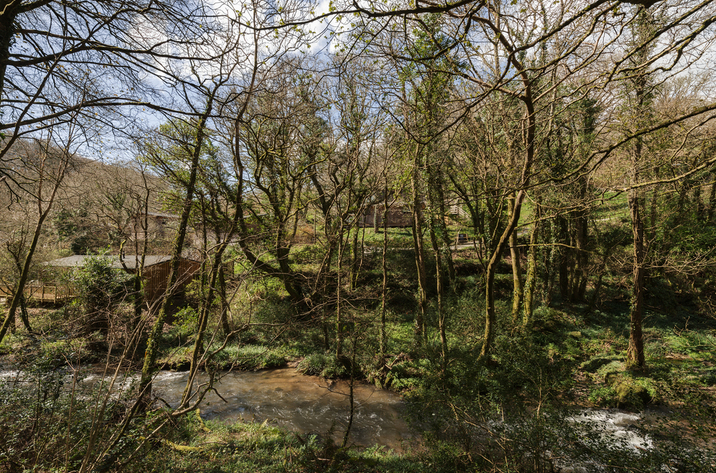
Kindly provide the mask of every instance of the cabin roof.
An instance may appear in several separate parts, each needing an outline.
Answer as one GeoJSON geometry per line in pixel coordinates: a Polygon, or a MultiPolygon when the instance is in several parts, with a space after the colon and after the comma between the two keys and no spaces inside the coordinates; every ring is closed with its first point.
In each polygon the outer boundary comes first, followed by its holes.
{"type": "MultiPolygon", "coordinates": [[[[75,255],[49,261],[43,264],[48,266],[59,267],[83,267],[86,259],[92,257],[96,258],[96,255],[75,255]]],[[[171,260],[171,256],[167,255],[146,255],[144,266],[149,267],[171,260]]],[[[112,268],[123,269],[119,255],[114,255],[110,256],[100,256],[110,261],[112,268]]],[[[125,255],[122,260],[128,269],[136,269],[136,260],[135,255],[125,255]]]]}

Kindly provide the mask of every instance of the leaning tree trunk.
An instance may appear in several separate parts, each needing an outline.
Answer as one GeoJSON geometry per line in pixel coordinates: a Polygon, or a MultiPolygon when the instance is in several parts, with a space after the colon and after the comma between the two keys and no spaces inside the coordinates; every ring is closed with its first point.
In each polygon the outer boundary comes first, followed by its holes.
{"type": "MultiPolygon", "coordinates": [[[[151,382],[158,352],[158,345],[174,291],[179,277],[180,259],[186,236],[189,218],[192,206],[202,148],[205,136],[206,121],[212,108],[213,96],[209,100],[205,111],[197,125],[197,133],[191,161],[189,178],[186,188],[186,194],[183,201],[182,210],[178,231],[173,244],[171,265],[166,289],[159,312],[149,336],[138,391],[143,399],[148,400],[151,392],[151,382]]],[[[140,402],[134,405],[139,407],[140,402]]]]}
{"type": "Polygon", "coordinates": [[[530,80],[518,58],[513,56],[510,61],[519,72],[525,91],[521,99],[525,106],[525,110],[523,126],[524,148],[524,159],[521,171],[518,190],[516,194],[507,226],[503,232],[491,256],[486,269],[485,300],[485,329],[482,347],[479,356],[480,360],[489,359],[495,335],[496,321],[494,294],[494,280],[498,261],[518,223],[525,194],[525,189],[529,183],[531,170],[535,155],[535,132],[536,128],[535,111],[530,80]]]}
{"type": "Polygon", "coordinates": [[[507,245],[509,239],[516,227],[519,217],[524,196],[524,191],[520,190],[517,195],[514,202],[514,206],[507,226],[501,235],[499,240],[495,248],[492,253],[486,269],[485,296],[485,326],[483,344],[480,353],[479,358],[484,359],[490,356],[494,339],[496,324],[496,317],[494,293],[494,282],[497,265],[501,256],[507,245]]]}
{"type": "Polygon", "coordinates": [[[23,300],[24,296],[24,290],[28,277],[33,257],[37,247],[43,224],[51,209],[66,168],[68,164],[68,157],[65,157],[57,176],[54,186],[47,203],[49,204],[43,211],[42,206],[42,197],[41,192],[38,198],[39,217],[33,233],[33,238],[22,266],[22,270],[12,298],[12,302],[0,329],[0,344],[4,338],[11,323],[14,325],[16,312],[19,305],[23,300]]]}
{"type": "Polygon", "coordinates": [[[34,255],[42,228],[42,225],[46,217],[48,212],[44,212],[40,216],[34,232],[32,241],[24,262],[21,274],[13,295],[11,304],[9,308],[2,326],[0,329],[0,344],[4,338],[11,323],[14,324],[16,312],[24,296],[24,290],[27,280],[32,259],[34,255]]]}

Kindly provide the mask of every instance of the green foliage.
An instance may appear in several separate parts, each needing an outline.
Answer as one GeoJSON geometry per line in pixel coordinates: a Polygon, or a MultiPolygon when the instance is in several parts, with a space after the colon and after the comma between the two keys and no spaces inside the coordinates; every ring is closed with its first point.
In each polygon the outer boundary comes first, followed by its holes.
{"type": "Polygon", "coordinates": [[[433,363],[427,359],[417,359],[415,360],[408,359],[398,362],[392,365],[389,371],[386,375],[384,385],[398,391],[408,391],[420,387],[423,383],[426,376],[431,372],[434,367],[433,363]]]}
{"type": "MultiPolygon", "coordinates": [[[[82,383],[85,374],[77,372],[77,384],[73,383],[72,377],[61,371],[35,365],[34,369],[18,372],[16,381],[0,381],[0,423],[3,427],[4,435],[0,435],[0,468],[8,468],[1,471],[78,471],[85,454],[92,456],[97,452],[88,450],[93,421],[109,426],[116,425],[121,417],[126,399],[116,398],[110,399],[107,407],[101,415],[96,409],[96,400],[102,397],[104,393],[88,383],[82,383]]],[[[114,431],[110,427],[99,430],[94,440],[95,445],[102,445],[114,431]]],[[[56,346],[47,349],[56,350],[56,346]]]]}
{"type": "Polygon", "coordinates": [[[320,263],[321,259],[325,256],[326,249],[321,245],[317,244],[310,244],[301,246],[291,253],[291,259],[293,263],[300,264],[315,264],[320,263]]]}
{"type": "Polygon", "coordinates": [[[348,371],[344,365],[332,354],[313,354],[305,357],[297,366],[297,370],[303,374],[319,376],[330,379],[342,377],[347,375],[348,371]]]}
{"type": "Polygon", "coordinates": [[[216,368],[221,369],[229,369],[252,370],[278,368],[286,364],[286,359],[281,349],[272,349],[259,345],[251,345],[237,346],[233,345],[227,347],[210,360],[210,364],[216,368]]]}
{"type": "Polygon", "coordinates": [[[694,331],[682,331],[679,333],[674,332],[664,336],[664,340],[673,353],[677,353],[682,355],[686,355],[698,359],[706,357],[712,358],[716,347],[716,336],[713,334],[694,331]]]}
{"type": "Polygon", "coordinates": [[[194,416],[183,419],[175,428],[164,431],[153,449],[148,449],[141,461],[129,465],[130,471],[157,472],[211,472],[238,473],[249,472],[278,473],[297,473],[331,471],[336,472],[417,472],[445,471],[426,467],[419,459],[409,455],[399,455],[378,446],[364,450],[338,448],[329,441],[322,441],[315,436],[290,433],[267,425],[255,423],[237,423],[229,424],[210,421],[202,422],[194,416]]]}
{"type": "Polygon", "coordinates": [[[104,256],[86,257],[84,266],[76,270],[74,274],[74,284],[79,296],[77,300],[83,313],[82,332],[87,333],[100,332],[105,337],[109,330],[110,325],[117,325],[118,313],[117,309],[130,295],[133,291],[132,276],[121,270],[112,267],[109,257],[104,256]]]}
{"type": "Polygon", "coordinates": [[[272,279],[267,279],[263,281],[264,287],[260,294],[264,299],[257,303],[254,310],[253,318],[256,322],[265,323],[288,323],[295,315],[295,307],[293,303],[283,297],[285,293],[281,284],[278,280],[272,279]]]}
{"type": "Polygon", "coordinates": [[[42,342],[40,350],[40,359],[44,360],[43,364],[47,366],[53,366],[57,367],[62,366],[80,361],[91,361],[92,355],[88,347],[89,341],[84,338],[74,338],[72,339],[42,342]]]}
{"type": "Polygon", "coordinates": [[[79,298],[83,305],[85,310],[89,313],[101,310],[108,310],[122,302],[132,292],[132,276],[122,270],[113,268],[109,257],[101,255],[85,257],[83,267],[76,269],[74,276],[74,283],[79,294],[79,298]]]}
{"type": "Polygon", "coordinates": [[[169,331],[162,334],[162,340],[165,345],[176,346],[186,343],[192,339],[196,331],[199,315],[196,310],[190,306],[186,306],[179,310],[174,316],[174,322],[169,331]]]}
{"type": "Polygon", "coordinates": [[[615,407],[617,395],[615,389],[611,386],[598,386],[591,389],[588,398],[590,402],[597,406],[606,407],[615,407]]]}

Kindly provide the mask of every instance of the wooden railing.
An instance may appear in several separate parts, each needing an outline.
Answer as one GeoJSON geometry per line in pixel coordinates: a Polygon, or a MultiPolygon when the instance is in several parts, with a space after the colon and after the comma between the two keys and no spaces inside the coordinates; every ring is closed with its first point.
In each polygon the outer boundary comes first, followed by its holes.
{"type": "MultiPolygon", "coordinates": [[[[24,291],[25,297],[39,302],[49,302],[56,303],[72,299],[77,295],[70,286],[41,283],[33,283],[25,286],[24,291]]],[[[0,297],[11,298],[13,294],[12,288],[5,286],[0,286],[0,297]]]]}

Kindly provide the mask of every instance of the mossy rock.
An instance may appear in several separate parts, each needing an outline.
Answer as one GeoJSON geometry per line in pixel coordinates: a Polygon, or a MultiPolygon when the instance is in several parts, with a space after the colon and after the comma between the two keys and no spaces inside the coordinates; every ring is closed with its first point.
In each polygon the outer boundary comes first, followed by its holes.
{"type": "Polygon", "coordinates": [[[632,378],[624,376],[619,376],[614,381],[612,385],[616,395],[617,407],[636,409],[640,410],[653,401],[652,395],[646,387],[632,378]]]}
{"type": "MultiPolygon", "coordinates": [[[[594,357],[580,364],[580,368],[585,371],[593,373],[597,372],[602,367],[611,363],[618,362],[612,354],[611,356],[604,356],[594,357]]],[[[612,365],[615,367],[618,365],[612,365]]],[[[618,364],[621,365],[621,363],[618,364]]]]}
{"type": "Polygon", "coordinates": [[[703,370],[701,375],[702,381],[706,386],[716,386],[716,368],[707,368],[703,370]]]}
{"type": "Polygon", "coordinates": [[[612,379],[619,376],[623,372],[625,368],[625,364],[620,361],[612,360],[605,364],[600,367],[596,370],[596,374],[606,382],[610,385],[612,379]]]}
{"type": "Polygon", "coordinates": [[[189,359],[185,359],[175,359],[168,362],[164,369],[168,369],[172,371],[183,372],[189,370],[191,366],[191,362],[189,359]]]}

